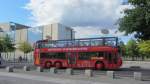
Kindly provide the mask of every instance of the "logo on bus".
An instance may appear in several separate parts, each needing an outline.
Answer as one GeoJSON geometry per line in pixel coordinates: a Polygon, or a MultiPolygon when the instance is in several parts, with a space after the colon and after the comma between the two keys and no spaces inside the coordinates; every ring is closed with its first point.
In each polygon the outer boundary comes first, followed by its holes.
{"type": "Polygon", "coordinates": [[[69,50],[71,51],[74,50],[72,51],[77,50],[87,50],[87,48],[63,48],[63,50],[69,50]]]}
{"type": "Polygon", "coordinates": [[[58,51],[62,50],[66,51],[70,51],[83,50],[88,50],[88,48],[58,48],[54,49],[48,49],[48,51],[58,51]]]}

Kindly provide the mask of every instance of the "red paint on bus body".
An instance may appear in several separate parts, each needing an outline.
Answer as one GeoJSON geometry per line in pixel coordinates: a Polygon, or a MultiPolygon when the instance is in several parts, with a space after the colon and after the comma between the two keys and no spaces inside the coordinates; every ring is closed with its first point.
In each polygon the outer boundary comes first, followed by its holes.
{"type": "Polygon", "coordinates": [[[34,53],[34,64],[38,66],[45,67],[46,63],[51,63],[51,66],[49,67],[58,67],[59,64],[59,67],[64,67],[68,68],[66,67],[77,68],[84,68],[99,69],[103,69],[101,68],[108,69],[116,69],[120,68],[120,67],[122,64],[122,60],[120,56],[119,55],[118,49],[117,47],[107,46],[81,46],[77,47],[70,47],[54,48],[35,48],[34,53]],[[84,60],[79,59],[79,53],[84,53],[82,52],[86,53],[91,52],[105,52],[105,55],[107,55],[103,57],[91,57],[90,59],[84,60]],[[40,58],[40,53],[65,53],[65,59],[49,58],[40,58]],[[109,56],[110,53],[112,55],[110,61],[106,56],[108,56],[109,56]],[[71,62],[72,60],[72,64],[71,62]]]}

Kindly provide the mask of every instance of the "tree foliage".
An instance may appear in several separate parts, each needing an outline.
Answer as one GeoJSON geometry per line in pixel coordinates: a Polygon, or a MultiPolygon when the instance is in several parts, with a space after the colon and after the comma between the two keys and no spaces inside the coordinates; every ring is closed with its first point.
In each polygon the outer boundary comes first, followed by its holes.
{"type": "Polygon", "coordinates": [[[131,39],[132,40],[129,40],[126,46],[126,54],[132,58],[133,61],[134,59],[134,58],[138,56],[139,52],[138,54],[138,49],[136,41],[131,39]]]}
{"type": "Polygon", "coordinates": [[[142,54],[150,57],[150,40],[146,41],[144,41],[140,42],[138,46],[139,48],[139,52],[142,53],[142,54]]]}
{"type": "Polygon", "coordinates": [[[10,37],[9,36],[9,35],[4,36],[6,37],[0,37],[0,52],[10,52],[15,50],[14,44],[13,43],[10,37]]]}
{"type": "Polygon", "coordinates": [[[133,6],[132,9],[128,9],[124,10],[124,12],[125,16],[119,20],[119,30],[121,31],[125,31],[126,36],[128,34],[135,33],[135,37],[139,39],[145,40],[149,40],[150,38],[150,0],[129,0],[128,2],[133,6]]]}
{"type": "Polygon", "coordinates": [[[11,38],[8,36],[10,35],[6,35],[3,39],[4,52],[11,52],[15,50],[14,44],[12,42],[11,38]]]}
{"type": "Polygon", "coordinates": [[[28,53],[32,51],[33,50],[31,45],[29,44],[31,43],[26,42],[22,42],[21,44],[20,42],[19,49],[19,50],[25,53],[28,53]]]}
{"type": "Polygon", "coordinates": [[[127,55],[126,52],[126,46],[123,41],[120,41],[119,44],[119,50],[123,57],[125,57],[127,55]]]}
{"type": "Polygon", "coordinates": [[[0,52],[4,52],[3,51],[4,42],[1,36],[0,38],[0,52]]]}
{"type": "Polygon", "coordinates": [[[15,48],[11,38],[10,39],[9,35],[4,36],[6,37],[0,37],[0,57],[2,52],[3,52],[7,53],[7,57],[8,56],[8,52],[11,52],[15,50],[15,48]]]}

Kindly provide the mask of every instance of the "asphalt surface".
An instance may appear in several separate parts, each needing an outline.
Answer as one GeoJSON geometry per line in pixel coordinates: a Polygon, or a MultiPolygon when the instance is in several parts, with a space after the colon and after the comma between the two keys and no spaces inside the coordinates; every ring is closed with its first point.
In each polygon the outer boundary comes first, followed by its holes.
{"type": "MultiPolygon", "coordinates": [[[[103,71],[97,70],[93,70],[94,77],[88,77],[84,75],[84,70],[75,69],[74,71],[74,75],[66,75],[65,73],[65,69],[58,69],[56,74],[51,74],[49,70],[50,69],[45,69],[44,72],[37,72],[35,67],[32,64],[28,63],[22,63],[18,64],[15,64],[15,67],[14,72],[9,73],[7,72],[6,71],[4,67],[1,67],[0,70],[0,84],[150,84],[150,65],[146,63],[142,64],[139,63],[137,64],[132,63],[132,67],[131,65],[130,67],[131,63],[127,64],[126,64],[121,68],[117,70],[114,70],[115,74],[115,79],[109,79],[106,75],[107,70],[101,70],[103,71]],[[133,75],[134,72],[141,72],[143,77],[142,76],[143,80],[144,81],[140,81],[134,80],[133,75]],[[23,71],[22,67],[25,65],[29,65],[32,67],[31,70],[32,71],[23,71]]],[[[9,64],[9,66],[13,66],[13,64],[9,64]]]]}
{"type": "Polygon", "coordinates": [[[48,74],[46,75],[42,73],[43,75],[35,73],[34,74],[28,73],[29,74],[25,73],[21,73],[15,72],[14,73],[0,72],[0,84],[149,84],[150,82],[148,81],[137,81],[130,79],[112,79],[114,80],[104,77],[94,77],[94,78],[92,77],[88,78],[90,77],[76,76],[67,76],[65,75],[61,76],[63,75],[58,76],[54,75],[48,75],[48,74]]]}
{"type": "Polygon", "coordinates": [[[0,77],[0,84],[59,84],[57,83],[51,82],[39,81],[35,80],[37,81],[30,79],[32,80],[28,79],[15,77],[1,76],[0,77]]]}
{"type": "Polygon", "coordinates": [[[7,73],[3,72],[2,74],[0,71],[0,84],[112,84],[110,83],[103,82],[87,80],[83,79],[85,80],[81,80],[66,78],[61,77],[63,78],[60,78],[52,76],[42,76],[30,74],[31,75],[27,74],[23,74],[19,73],[20,74],[12,73],[7,73]]]}

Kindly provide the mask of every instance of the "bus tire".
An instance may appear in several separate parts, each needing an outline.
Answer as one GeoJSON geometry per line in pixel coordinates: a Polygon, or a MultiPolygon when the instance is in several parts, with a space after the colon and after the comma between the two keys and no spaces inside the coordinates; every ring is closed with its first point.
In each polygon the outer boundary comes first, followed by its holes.
{"type": "Polygon", "coordinates": [[[104,69],[104,64],[103,63],[98,61],[98,62],[95,63],[95,69],[98,70],[104,69]]]}
{"type": "Polygon", "coordinates": [[[50,68],[52,65],[52,63],[48,61],[48,62],[45,63],[45,68],[50,68]]]}
{"type": "Polygon", "coordinates": [[[61,68],[62,67],[62,63],[60,62],[56,62],[55,65],[56,68],[61,68]]]}

